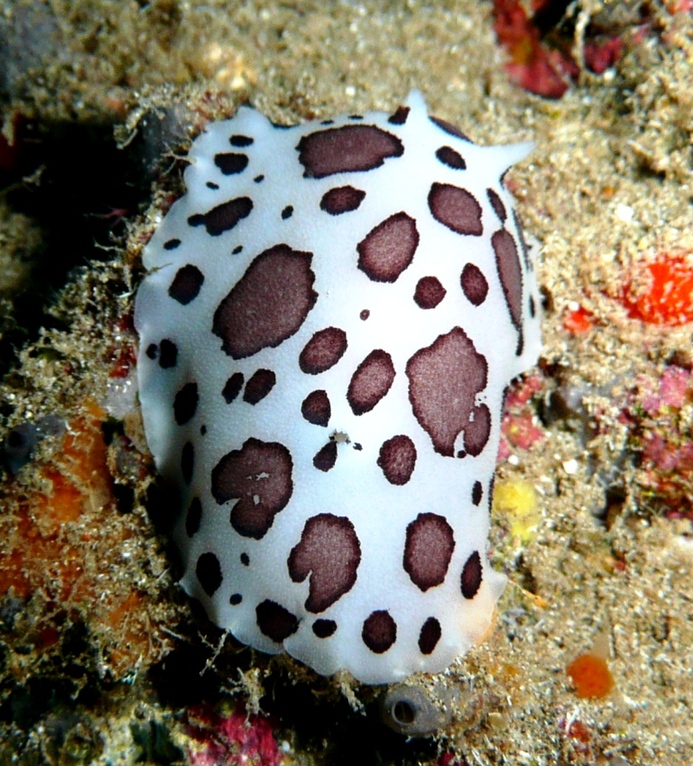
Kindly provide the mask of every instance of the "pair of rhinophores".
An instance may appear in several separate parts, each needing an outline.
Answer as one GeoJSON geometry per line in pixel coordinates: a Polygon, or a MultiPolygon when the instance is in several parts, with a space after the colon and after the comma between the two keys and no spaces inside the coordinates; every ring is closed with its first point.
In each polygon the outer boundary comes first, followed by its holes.
{"type": "Polygon", "coordinates": [[[253,108],[241,107],[231,120],[210,124],[192,145],[185,177],[187,193],[173,205],[143,252],[147,275],[137,293],[135,319],[140,338],[138,373],[146,436],[161,476],[177,488],[180,501],[174,535],[186,566],[182,586],[203,604],[211,619],[243,642],[270,654],[285,651],[326,676],[344,668],[363,683],[391,683],[418,671],[440,672],[485,635],[506,579],[490,567],[486,550],[493,477],[499,441],[504,392],[509,381],[534,363],[540,347],[539,303],[532,261],[502,176],[530,151],[530,144],[479,147],[448,123],[428,115],[422,95],[414,91],[394,113],[370,112],[286,127],[275,125],[253,108]]]}

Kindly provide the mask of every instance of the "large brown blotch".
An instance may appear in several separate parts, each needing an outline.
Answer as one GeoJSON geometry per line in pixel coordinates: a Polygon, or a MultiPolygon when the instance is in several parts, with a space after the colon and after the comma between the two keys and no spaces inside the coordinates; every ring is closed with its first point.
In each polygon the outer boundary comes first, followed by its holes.
{"type": "Polygon", "coordinates": [[[346,333],[342,329],[334,327],[328,327],[314,333],[299,355],[299,367],[304,373],[315,375],[323,372],[335,365],[342,357],[348,346],[346,333]]]}
{"type": "Polygon", "coordinates": [[[317,131],[302,137],[297,146],[299,153],[299,160],[305,169],[304,178],[322,178],[336,173],[360,171],[366,171],[381,166],[388,157],[400,157],[404,150],[402,143],[398,137],[373,125],[347,125],[340,127],[317,131]]]}
{"type": "Polygon", "coordinates": [[[373,409],[376,405],[387,393],[392,385],[395,375],[395,370],[391,357],[384,350],[375,349],[361,363],[352,376],[347,393],[347,399],[355,415],[361,415],[373,409]]]}
{"type": "Polygon", "coordinates": [[[316,302],[317,294],[313,289],[315,276],[311,268],[312,253],[293,250],[285,244],[279,244],[258,255],[249,266],[245,273],[221,302],[214,315],[212,329],[222,340],[222,349],[235,360],[253,355],[264,348],[277,346],[297,331],[316,302]]]}
{"type": "Polygon", "coordinates": [[[421,513],[407,526],[405,547],[403,558],[403,567],[417,587],[424,592],[444,582],[455,545],[454,534],[451,526],[444,517],[433,513],[421,513]]]}
{"type": "Polygon", "coordinates": [[[305,603],[306,609],[313,613],[319,613],[325,610],[351,589],[357,580],[357,571],[361,558],[360,544],[352,523],[348,518],[327,513],[323,513],[308,519],[302,532],[300,541],[291,551],[288,561],[289,575],[294,582],[303,582],[310,573],[309,596],[305,603]]]}
{"type": "Polygon", "coordinates": [[[518,342],[516,350],[517,356],[522,353],[523,344],[522,323],[522,309],[523,279],[522,268],[514,238],[504,229],[495,232],[492,236],[492,245],[496,258],[496,266],[512,322],[518,331],[518,342]]]}
{"type": "Polygon", "coordinates": [[[233,450],[222,457],[212,471],[212,493],[219,505],[231,500],[238,500],[231,511],[230,522],[236,531],[246,537],[261,539],[272,526],[275,515],[287,505],[293,492],[292,473],[293,463],[288,449],[278,442],[264,442],[252,437],[245,442],[240,450],[233,450]]]}
{"type": "Polygon", "coordinates": [[[404,212],[399,212],[389,217],[373,228],[357,246],[358,257],[358,266],[372,281],[394,283],[402,272],[411,264],[420,239],[415,220],[404,212]]]}
{"type": "Polygon", "coordinates": [[[480,236],[484,232],[481,219],[482,209],[476,198],[468,190],[449,184],[436,183],[432,184],[428,197],[429,208],[434,218],[456,233],[465,235],[480,236]]]}
{"type": "Polygon", "coordinates": [[[485,357],[477,352],[472,341],[460,327],[455,327],[449,333],[439,336],[431,346],[419,350],[407,361],[406,372],[409,379],[409,396],[416,419],[431,438],[435,451],[444,456],[453,456],[456,438],[469,423],[471,414],[475,406],[475,398],[487,385],[487,363],[485,357]]]}

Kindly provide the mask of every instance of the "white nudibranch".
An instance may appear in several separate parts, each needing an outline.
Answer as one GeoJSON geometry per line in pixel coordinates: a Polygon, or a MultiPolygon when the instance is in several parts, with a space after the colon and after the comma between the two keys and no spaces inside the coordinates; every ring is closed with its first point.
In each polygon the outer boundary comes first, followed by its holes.
{"type": "Polygon", "coordinates": [[[138,374],[146,436],[161,476],[179,490],[180,506],[173,534],[185,564],[182,587],[203,604],[212,621],[245,643],[267,653],[287,652],[325,676],[345,669],[361,682],[390,684],[418,671],[439,672],[486,635],[506,578],[491,568],[486,554],[491,488],[499,442],[504,391],[510,380],[535,363],[540,346],[539,304],[532,261],[502,176],[532,145],[477,146],[447,122],[428,116],[422,96],[415,91],[394,113],[372,112],[283,127],[244,105],[231,120],[210,124],[192,145],[185,177],[187,193],[174,204],[143,252],[147,275],[137,293],[135,321],[140,338],[138,374]]]}

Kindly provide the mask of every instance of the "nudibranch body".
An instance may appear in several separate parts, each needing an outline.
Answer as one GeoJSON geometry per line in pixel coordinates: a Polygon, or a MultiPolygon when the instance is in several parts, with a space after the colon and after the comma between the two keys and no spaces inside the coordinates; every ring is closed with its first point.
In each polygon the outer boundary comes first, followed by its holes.
{"type": "Polygon", "coordinates": [[[492,482],[499,442],[504,391],[510,380],[535,362],[540,346],[539,305],[532,262],[502,175],[529,152],[530,145],[479,147],[446,122],[428,116],[423,98],[415,91],[393,114],[372,112],[286,127],[275,125],[252,108],[242,106],[231,120],[211,124],[192,146],[185,175],[187,193],[175,203],[143,251],[147,275],[137,293],[135,320],[140,337],[139,384],[146,436],[160,473],[179,493],[174,535],[185,565],[183,588],[202,603],[211,619],[243,642],[270,654],[285,651],[325,676],[344,669],[364,683],[391,683],[418,671],[440,672],[485,635],[506,579],[490,567],[486,552],[492,482]]]}

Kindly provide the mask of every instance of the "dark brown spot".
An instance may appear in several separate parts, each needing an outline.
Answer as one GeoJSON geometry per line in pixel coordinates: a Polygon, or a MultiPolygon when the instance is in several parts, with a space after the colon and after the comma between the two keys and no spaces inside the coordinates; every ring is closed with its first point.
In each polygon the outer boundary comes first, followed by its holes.
{"type": "Polygon", "coordinates": [[[181,473],[186,484],[190,483],[192,479],[194,468],[194,445],[190,442],[186,442],[182,448],[181,457],[181,473]]]}
{"type": "Polygon", "coordinates": [[[452,528],[444,517],[433,513],[421,513],[407,526],[403,565],[415,585],[424,592],[444,582],[455,545],[454,535],[452,528]]]}
{"type": "Polygon", "coordinates": [[[194,227],[204,225],[208,234],[212,236],[218,236],[234,228],[239,221],[247,217],[253,209],[253,203],[249,197],[239,197],[223,203],[211,209],[207,213],[191,215],[188,219],[188,224],[194,227]]]}
{"type": "Polygon", "coordinates": [[[242,601],[243,599],[241,594],[239,593],[235,593],[230,596],[229,601],[230,605],[234,606],[238,605],[243,602],[242,601]]]}
{"type": "Polygon", "coordinates": [[[434,650],[441,637],[441,626],[438,620],[433,617],[429,617],[425,622],[421,629],[418,642],[419,648],[422,654],[427,655],[431,654],[434,650]]]}
{"type": "Polygon", "coordinates": [[[235,147],[239,148],[243,148],[251,145],[255,142],[253,138],[245,135],[235,134],[237,135],[232,135],[229,139],[230,144],[235,147]]]}
{"type": "Polygon", "coordinates": [[[301,411],[304,419],[313,424],[325,427],[328,425],[331,414],[331,405],[326,391],[322,390],[315,390],[309,394],[304,400],[301,407],[301,411]]]}
{"type": "Polygon", "coordinates": [[[448,146],[443,146],[436,151],[436,156],[438,160],[447,166],[453,169],[458,169],[462,170],[466,169],[466,163],[463,157],[455,150],[448,146]]]}
{"type": "Polygon", "coordinates": [[[473,143],[472,141],[453,124],[443,119],[433,116],[429,116],[429,119],[436,125],[445,132],[449,134],[467,141],[473,143]]]}
{"type": "Polygon", "coordinates": [[[194,416],[197,408],[198,400],[198,390],[197,383],[193,382],[188,382],[175,394],[173,406],[175,422],[179,425],[183,425],[190,421],[194,416]]]}
{"type": "Polygon", "coordinates": [[[378,610],[371,613],[368,618],[364,621],[362,632],[362,639],[366,646],[372,651],[377,654],[381,654],[385,652],[395,643],[397,635],[397,627],[395,621],[386,610],[378,610]]]}
{"type": "Polygon", "coordinates": [[[432,184],[428,197],[428,204],[434,218],[456,233],[467,235],[479,236],[484,232],[481,219],[482,209],[475,197],[465,189],[449,184],[436,183],[432,184]]]}
{"type": "Polygon", "coordinates": [[[219,185],[213,182],[209,181],[207,181],[205,185],[206,185],[206,187],[212,190],[217,190],[220,188],[219,185]]]}
{"type": "Polygon", "coordinates": [[[405,124],[409,114],[411,108],[403,106],[399,106],[395,112],[387,119],[390,124],[401,125],[405,124]]]}
{"type": "Polygon", "coordinates": [[[485,357],[477,352],[473,343],[461,328],[455,327],[449,333],[439,336],[431,346],[419,350],[408,361],[406,371],[409,381],[409,396],[416,419],[431,438],[435,451],[442,455],[453,457],[456,440],[461,431],[468,426],[477,394],[485,388],[487,383],[487,363],[485,357]]]}
{"type": "Polygon", "coordinates": [[[314,333],[299,355],[299,366],[304,373],[315,375],[323,372],[335,365],[341,359],[347,348],[347,336],[343,330],[335,327],[329,327],[314,333]]]}
{"type": "Polygon", "coordinates": [[[276,382],[276,377],[274,371],[267,369],[259,369],[251,376],[246,385],[243,396],[243,400],[250,404],[255,405],[269,394],[276,382]]]}
{"type": "Polygon", "coordinates": [[[384,351],[378,349],[373,351],[363,360],[354,373],[349,384],[347,395],[347,399],[355,415],[361,415],[372,410],[387,393],[392,385],[395,375],[395,371],[391,356],[384,351]]]}
{"type": "Polygon", "coordinates": [[[503,202],[495,190],[488,188],[487,193],[488,198],[493,208],[501,223],[504,223],[507,217],[507,213],[503,202]]]}
{"type": "Polygon", "coordinates": [[[364,321],[368,319],[370,315],[370,311],[367,309],[365,309],[361,311],[359,315],[360,319],[364,321]]]}
{"type": "Polygon", "coordinates": [[[366,195],[366,192],[348,185],[331,189],[323,195],[320,204],[320,208],[324,211],[334,216],[355,210],[359,207],[366,195]]]}
{"type": "Polygon", "coordinates": [[[281,215],[282,220],[286,220],[292,217],[294,210],[293,206],[287,206],[282,210],[281,215]]]}
{"type": "Polygon", "coordinates": [[[204,276],[200,270],[195,266],[191,264],[187,264],[178,270],[169,288],[168,292],[169,296],[183,305],[187,305],[197,297],[204,281],[204,276]]]}
{"type": "Polygon", "coordinates": [[[407,435],[397,435],[385,441],[380,448],[377,464],[382,470],[387,480],[392,484],[401,486],[407,483],[411,477],[415,466],[417,454],[415,444],[407,435]]]}
{"type": "Polygon", "coordinates": [[[241,278],[222,301],[214,314],[212,330],[222,339],[222,349],[235,360],[253,355],[264,348],[277,346],[297,331],[314,305],[318,294],[312,289],[315,276],[310,267],[312,255],[306,252],[294,251],[283,243],[265,251],[256,257],[241,278]]]}
{"type": "Polygon", "coordinates": [[[323,513],[307,519],[299,542],[291,551],[288,561],[289,574],[293,582],[301,583],[310,573],[309,588],[309,596],[305,603],[306,609],[313,613],[320,613],[328,608],[351,589],[356,581],[358,568],[361,558],[360,544],[352,523],[347,517],[342,517],[327,513],[323,513]]]}
{"type": "Polygon", "coordinates": [[[200,498],[196,497],[191,501],[186,514],[185,526],[188,537],[194,536],[199,530],[201,524],[202,514],[202,506],[200,498]]]}
{"type": "Polygon", "coordinates": [[[326,472],[332,469],[336,463],[338,444],[334,441],[328,441],[316,454],[313,459],[313,463],[314,467],[321,471],[326,472]]]}
{"type": "Polygon", "coordinates": [[[478,306],[482,304],[486,298],[488,293],[488,282],[479,268],[475,265],[471,263],[467,263],[462,272],[460,281],[462,289],[466,297],[473,305],[478,306]]]}
{"type": "Polygon", "coordinates": [[[535,318],[536,314],[536,308],[534,298],[531,294],[529,300],[529,310],[530,316],[531,318],[535,318]]]}
{"type": "Polygon", "coordinates": [[[461,591],[465,599],[472,599],[478,591],[482,581],[482,566],[479,553],[475,551],[468,558],[463,568],[461,575],[461,591]]]}
{"type": "Polygon", "coordinates": [[[292,474],[293,465],[290,453],[285,446],[276,442],[264,442],[251,437],[245,442],[240,450],[233,450],[222,457],[212,471],[212,494],[219,505],[231,500],[237,500],[231,512],[230,521],[236,531],[246,537],[261,539],[272,526],[274,518],[288,503],[293,491],[292,474]]]}
{"type": "Polygon", "coordinates": [[[248,158],[246,155],[237,153],[217,153],[214,158],[214,162],[224,175],[231,175],[240,173],[248,166],[248,158]]]}
{"type": "Polygon", "coordinates": [[[247,553],[241,553],[240,558],[241,564],[246,567],[250,565],[250,561],[249,557],[247,553]]]}
{"type": "Polygon", "coordinates": [[[492,235],[492,245],[496,258],[496,264],[499,277],[510,315],[511,320],[518,332],[518,344],[516,350],[517,355],[521,355],[523,346],[522,323],[522,305],[523,283],[522,270],[514,238],[505,230],[499,230],[492,235]]]}
{"type": "Polygon", "coordinates": [[[327,619],[317,619],[313,624],[312,629],[315,635],[319,638],[327,638],[334,634],[337,628],[337,624],[335,621],[327,619]]]}
{"type": "Polygon", "coordinates": [[[167,339],[163,339],[160,344],[159,349],[159,366],[163,369],[168,369],[176,366],[178,350],[176,344],[167,339]]]}
{"type": "Polygon", "coordinates": [[[173,238],[168,240],[164,243],[163,248],[168,251],[175,249],[180,246],[181,240],[177,238],[173,238]]]}
{"type": "Polygon", "coordinates": [[[337,173],[369,170],[381,166],[387,157],[400,157],[404,151],[401,141],[394,135],[375,126],[369,125],[349,125],[341,127],[318,131],[302,137],[298,144],[299,160],[305,169],[304,178],[321,178],[337,173]]]}
{"type": "Polygon", "coordinates": [[[414,295],[414,300],[421,309],[431,309],[436,307],[443,299],[446,293],[445,289],[437,278],[432,276],[427,276],[420,279],[417,284],[414,295]]]}
{"type": "Polygon", "coordinates": [[[471,497],[473,505],[478,506],[482,500],[483,494],[483,487],[481,481],[475,481],[472,489],[472,493],[471,497]]]}
{"type": "Polygon", "coordinates": [[[223,578],[220,564],[216,555],[211,552],[207,552],[200,555],[197,561],[196,568],[196,573],[198,580],[206,594],[211,597],[221,585],[223,578]]]}
{"type": "Polygon", "coordinates": [[[240,392],[244,382],[244,375],[240,372],[236,372],[231,375],[226,382],[222,390],[222,394],[227,404],[229,404],[234,401],[240,392]]]}
{"type": "Polygon", "coordinates": [[[470,421],[465,428],[464,435],[464,446],[467,453],[472,456],[479,456],[487,444],[491,428],[491,414],[487,405],[482,403],[475,407],[472,413],[473,420],[470,421]]]}
{"type": "Polygon", "coordinates": [[[389,217],[373,228],[356,247],[359,254],[358,267],[372,280],[378,282],[394,282],[411,263],[419,242],[419,235],[415,220],[402,211],[389,217]]]}
{"type": "Polygon", "coordinates": [[[288,610],[275,602],[268,599],[260,603],[256,608],[256,618],[258,627],[262,633],[275,642],[280,643],[296,632],[299,626],[299,622],[296,616],[288,610]]]}
{"type": "Polygon", "coordinates": [[[145,353],[147,357],[151,360],[156,360],[158,353],[158,348],[156,344],[152,343],[148,345],[145,353]]]}

